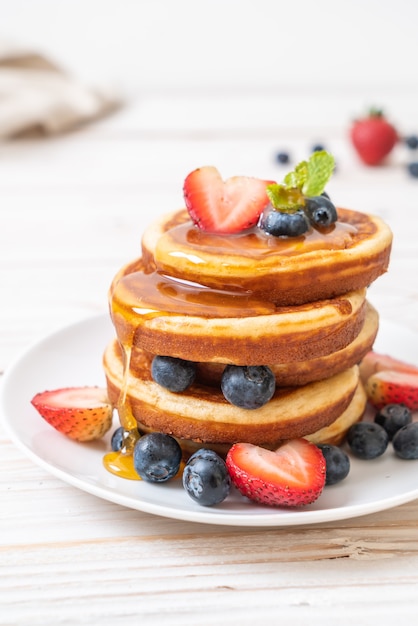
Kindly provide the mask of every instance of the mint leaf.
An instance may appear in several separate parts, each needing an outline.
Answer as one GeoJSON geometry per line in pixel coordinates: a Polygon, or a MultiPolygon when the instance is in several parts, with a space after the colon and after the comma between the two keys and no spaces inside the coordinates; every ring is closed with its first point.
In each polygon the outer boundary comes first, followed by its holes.
{"type": "Polygon", "coordinates": [[[308,177],[308,161],[303,161],[296,165],[294,171],[289,172],[284,179],[284,184],[287,186],[285,187],[302,189],[308,177]]]}
{"type": "Polygon", "coordinates": [[[333,171],[335,164],[333,156],[325,151],[317,151],[312,154],[308,161],[303,161],[296,165],[294,169],[286,175],[282,184],[272,184],[267,186],[267,194],[272,205],[275,210],[285,212],[293,212],[305,205],[305,198],[319,195],[323,192],[328,181],[333,171]]]}
{"type": "Polygon", "coordinates": [[[266,192],[274,209],[286,212],[292,212],[304,205],[304,199],[301,191],[297,188],[288,188],[287,186],[280,184],[272,184],[267,186],[266,192]]]}
{"type": "Polygon", "coordinates": [[[324,191],[325,187],[331,176],[335,165],[334,157],[326,151],[319,151],[312,154],[307,164],[307,175],[301,189],[304,195],[308,197],[313,196],[318,196],[324,191]]]}

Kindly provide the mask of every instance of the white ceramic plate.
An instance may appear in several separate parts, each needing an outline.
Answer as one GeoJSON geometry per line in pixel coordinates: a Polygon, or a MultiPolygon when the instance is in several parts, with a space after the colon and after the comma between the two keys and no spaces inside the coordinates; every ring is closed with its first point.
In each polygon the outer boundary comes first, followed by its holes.
{"type": "MultiPolygon", "coordinates": [[[[135,509],[172,518],[204,523],[243,526],[285,526],[307,524],[343,519],[380,511],[418,498],[418,462],[401,460],[395,457],[390,446],[382,457],[372,461],[352,460],[350,475],[337,485],[327,487],[315,504],[298,509],[279,509],[254,505],[235,492],[217,507],[202,507],[192,501],[183,489],[179,480],[157,485],[141,481],[131,481],[113,475],[106,471],[102,464],[103,453],[110,450],[110,433],[103,441],[86,444],[76,443],[59,434],[46,423],[31,406],[30,400],[38,391],[66,386],[105,385],[104,376],[101,367],[101,358],[105,346],[113,335],[113,330],[107,316],[99,316],[82,321],[52,334],[26,350],[9,369],[3,380],[0,406],[4,425],[12,440],[34,461],[59,478],[98,497],[135,509]]],[[[414,363],[418,353],[418,335],[399,326],[382,321],[375,349],[414,363]]]]}

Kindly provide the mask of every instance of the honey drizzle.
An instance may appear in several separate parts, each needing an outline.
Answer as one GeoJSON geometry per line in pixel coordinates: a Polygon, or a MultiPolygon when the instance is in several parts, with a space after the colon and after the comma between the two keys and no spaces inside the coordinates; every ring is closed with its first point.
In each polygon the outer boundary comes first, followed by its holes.
{"type": "MultiPolygon", "coordinates": [[[[189,264],[198,266],[205,263],[207,256],[219,257],[223,255],[234,257],[241,257],[259,262],[269,256],[293,256],[312,251],[327,249],[342,249],[350,244],[351,238],[356,235],[357,229],[354,225],[341,221],[336,222],[326,229],[322,230],[313,227],[305,234],[294,237],[281,236],[277,237],[265,233],[257,227],[245,232],[226,236],[207,232],[191,225],[190,220],[183,223],[174,225],[166,230],[160,237],[157,243],[155,251],[155,262],[157,267],[161,250],[162,255],[168,254],[173,258],[186,258],[189,264]]],[[[233,263],[239,263],[239,259],[234,259],[233,263]]]]}
{"type": "Polygon", "coordinates": [[[239,257],[261,264],[262,259],[271,255],[284,257],[319,249],[345,249],[358,229],[349,223],[338,222],[325,232],[320,232],[314,229],[304,236],[292,238],[273,237],[254,232],[226,237],[203,232],[187,223],[175,223],[161,236],[159,241],[166,241],[166,258],[171,257],[173,266],[166,269],[158,263],[158,243],[155,258],[145,263],[141,258],[129,265],[126,272],[116,278],[112,286],[110,297],[113,319],[120,338],[126,331],[123,327],[128,318],[134,328],[141,322],[156,316],[183,315],[213,318],[233,318],[273,314],[275,310],[275,303],[236,283],[217,288],[175,276],[175,259],[181,256],[188,257],[188,267],[195,265],[194,274],[199,281],[200,267],[215,257],[225,270],[229,263],[240,265],[239,257]],[[192,250],[194,254],[184,255],[184,250],[192,250]],[[199,256],[199,251],[203,251],[203,256],[199,256]]]}
{"type": "MultiPolygon", "coordinates": [[[[106,469],[111,473],[124,479],[137,480],[142,480],[140,476],[137,473],[134,467],[132,454],[128,455],[124,455],[119,452],[109,452],[104,456],[103,463],[106,469]]],[[[178,471],[174,478],[181,478],[184,468],[185,462],[182,460],[178,471]]]]}
{"type": "Polygon", "coordinates": [[[136,419],[133,414],[131,404],[128,399],[127,395],[134,334],[133,332],[128,343],[123,342],[121,345],[123,352],[123,360],[124,364],[122,385],[117,404],[117,409],[121,426],[124,428],[123,443],[121,450],[107,453],[103,458],[103,466],[111,473],[126,479],[137,480],[141,480],[134,467],[133,458],[133,450],[136,442],[139,438],[136,419]]]}
{"type": "Polygon", "coordinates": [[[137,422],[133,415],[131,405],[127,398],[127,394],[130,370],[130,366],[133,344],[133,335],[129,342],[121,344],[123,352],[123,360],[124,364],[123,371],[123,377],[120,395],[117,404],[117,408],[121,424],[126,431],[131,431],[137,428],[137,422]]]}
{"type": "Polygon", "coordinates": [[[105,467],[110,473],[123,478],[133,480],[141,480],[134,467],[132,454],[126,455],[119,452],[113,452],[113,451],[106,454],[103,459],[103,463],[105,467]]]}
{"type": "MultiPolygon", "coordinates": [[[[122,332],[126,317],[134,318],[137,322],[159,316],[182,315],[196,315],[209,318],[214,317],[240,317],[272,314],[275,310],[275,305],[257,297],[250,292],[242,290],[214,289],[197,283],[193,283],[161,274],[157,271],[146,273],[139,269],[122,277],[114,287],[111,300],[112,315],[115,326],[122,332]],[[122,324],[118,324],[120,317],[122,324]]],[[[129,346],[131,339],[122,338],[122,344],[129,346]]]]}

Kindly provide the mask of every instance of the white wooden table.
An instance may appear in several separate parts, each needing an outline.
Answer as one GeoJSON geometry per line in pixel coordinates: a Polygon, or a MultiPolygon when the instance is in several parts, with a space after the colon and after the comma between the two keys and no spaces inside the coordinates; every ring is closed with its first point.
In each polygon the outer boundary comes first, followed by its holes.
{"type": "MultiPolygon", "coordinates": [[[[336,156],[339,168],[329,188],[341,205],[380,214],[392,225],[395,240],[390,272],[373,285],[370,296],[383,317],[418,332],[418,182],[405,174],[406,151],[400,146],[387,167],[370,170],[359,165],[346,139],[346,124],[359,103],[355,95],[338,108],[328,101],[326,114],[319,99],[313,117],[291,116],[300,100],[274,91],[257,96],[200,97],[151,95],[140,97],[112,118],[73,134],[51,140],[8,143],[0,146],[0,368],[4,372],[27,345],[55,329],[107,309],[107,286],[120,265],[138,255],[142,229],[152,216],[182,205],[182,181],[191,168],[214,163],[224,175],[244,174],[281,179],[285,172],[273,159],[278,149],[288,149],[296,160],[306,158],[313,143],[321,140],[336,156]]],[[[389,624],[417,614],[418,602],[418,501],[371,515],[343,521],[291,528],[242,528],[194,524],[150,515],[109,503],[66,484],[29,460],[0,430],[0,625],[137,624],[252,624],[267,619],[286,624],[389,624]]],[[[413,129],[416,102],[388,93],[378,94],[389,101],[409,131],[413,129]]]]}

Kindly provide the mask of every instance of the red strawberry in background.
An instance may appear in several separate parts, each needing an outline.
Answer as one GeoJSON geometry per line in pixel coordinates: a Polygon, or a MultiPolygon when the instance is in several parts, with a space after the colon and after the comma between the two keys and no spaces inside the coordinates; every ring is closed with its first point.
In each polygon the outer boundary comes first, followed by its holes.
{"type": "Polygon", "coordinates": [[[260,215],[269,202],[265,188],[274,181],[265,181],[257,178],[240,176],[232,177],[224,181],[216,168],[212,166],[204,166],[191,172],[185,180],[183,189],[186,206],[192,220],[200,229],[213,233],[226,234],[239,233],[257,224],[260,215]]]}
{"type": "Polygon", "coordinates": [[[358,155],[364,164],[372,166],[380,164],[391,152],[398,140],[398,135],[394,126],[386,119],[381,110],[372,109],[366,117],[355,121],[351,128],[350,135],[352,143],[358,155]]]}
{"type": "Polygon", "coordinates": [[[315,501],[319,496],[324,488],[326,476],[326,463],[320,448],[302,438],[287,441],[274,452],[249,443],[236,443],[230,449],[226,458],[226,462],[232,481],[243,495],[254,501],[272,506],[281,506],[290,507],[309,504],[315,501]]]}
{"type": "Polygon", "coordinates": [[[97,387],[73,387],[46,391],[37,394],[32,398],[31,403],[48,423],[61,433],[72,439],[84,442],[100,438],[109,430],[112,424],[113,407],[108,398],[106,389],[97,387]]]}

